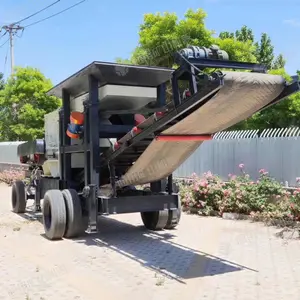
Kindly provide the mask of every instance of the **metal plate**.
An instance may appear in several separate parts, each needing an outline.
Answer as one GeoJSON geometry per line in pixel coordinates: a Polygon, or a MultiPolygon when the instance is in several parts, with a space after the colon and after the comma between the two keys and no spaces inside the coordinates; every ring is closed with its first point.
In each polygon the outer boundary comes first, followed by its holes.
{"type": "Polygon", "coordinates": [[[67,89],[73,98],[88,93],[89,87],[88,76],[92,75],[100,81],[100,86],[103,86],[107,84],[111,84],[131,86],[158,87],[161,84],[170,80],[171,79],[171,75],[174,70],[169,68],[140,66],[102,62],[94,62],[89,65],[54,87],[46,94],[62,98],[62,89],[67,89]]]}
{"type": "Polygon", "coordinates": [[[22,156],[27,156],[33,154],[45,154],[45,143],[43,139],[37,139],[37,140],[26,142],[18,146],[17,150],[17,154],[19,157],[22,156]]]}

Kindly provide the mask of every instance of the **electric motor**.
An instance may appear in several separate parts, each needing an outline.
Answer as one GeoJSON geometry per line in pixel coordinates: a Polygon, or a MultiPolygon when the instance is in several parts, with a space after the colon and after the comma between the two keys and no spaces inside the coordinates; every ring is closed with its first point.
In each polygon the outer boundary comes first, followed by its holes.
{"type": "Polygon", "coordinates": [[[181,55],[188,59],[212,59],[225,60],[229,60],[229,57],[227,52],[223,50],[219,50],[221,49],[216,45],[211,45],[210,48],[194,46],[190,46],[179,51],[181,55]]]}

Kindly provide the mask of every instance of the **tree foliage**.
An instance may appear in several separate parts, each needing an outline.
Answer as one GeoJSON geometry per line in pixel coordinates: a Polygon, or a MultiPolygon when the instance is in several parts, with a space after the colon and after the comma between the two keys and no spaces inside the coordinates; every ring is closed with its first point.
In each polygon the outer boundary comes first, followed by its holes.
{"type": "Polygon", "coordinates": [[[244,25],[240,30],[236,30],[236,32],[235,33],[226,31],[224,31],[219,34],[219,38],[222,39],[235,39],[238,41],[242,42],[246,42],[250,41],[252,44],[254,41],[254,35],[252,29],[251,29],[244,25]]]}
{"type": "Polygon", "coordinates": [[[272,45],[270,37],[265,33],[262,33],[261,37],[260,42],[256,42],[256,53],[257,61],[262,64],[263,64],[269,69],[271,69],[274,58],[274,46],[272,45]]]}
{"type": "MultiPolygon", "coordinates": [[[[296,93],[284,100],[276,104],[271,107],[253,115],[252,117],[246,120],[235,126],[235,129],[258,129],[262,130],[268,128],[280,128],[291,127],[295,126],[300,127],[300,93],[296,93]]],[[[291,77],[286,73],[284,69],[278,69],[269,71],[270,74],[283,76],[287,82],[291,81],[291,77]]]]}
{"type": "Polygon", "coordinates": [[[0,72],[0,91],[4,89],[5,83],[4,78],[4,74],[0,72]]]}
{"type": "Polygon", "coordinates": [[[39,70],[28,67],[26,68],[16,68],[13,76],[8,79],[3,89],[0,93],[0,117],[1,139],[4,140],[31,140],[37,138],[43,138],[44,134],[44,115],[56,109],[60,106],[60,99],[52,96],[47,96],[46,93],[52,86],[51,81],[44,76],[39,70]]]}

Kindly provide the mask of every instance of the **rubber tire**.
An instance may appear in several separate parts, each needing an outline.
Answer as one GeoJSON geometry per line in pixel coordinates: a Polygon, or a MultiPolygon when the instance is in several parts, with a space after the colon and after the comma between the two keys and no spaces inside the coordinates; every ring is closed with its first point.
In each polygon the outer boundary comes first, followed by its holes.
{"type": "Polygon", "coordinates": [[[11,199],[12,207],[12,211],[19,214],[21,213],[25,213],[26,209],[26,200],[25,185],[23,182],[23,181],[18,180],[13,183],[12,190],[11,199]]]}
{"type": "Polygon", "coordinates": [[[147,229],[156,231],[164,229],[167,224],[168,220],[169,213],[168,210],[160,210],[162,211],[145,212],[141,212],[141,217],[144,225],[147,229]]]}
{"type": "Polygon", "coordinates": [[[180,199],[178,199],[178,209],[174,210],[169,210],[167,225],[166,224],[165,229],[174,229],[179,224],[181,217],[182,210],[181,203],[180,199]],[[172,223],[173,215],[176,214],[176,219],[175,223],[172,223]]]}
{"type": "Polygon", "coordinates": [[[66,209],[66,227],[64,235],[65,238],[73,238],[77,237],[83,233],[83,219],[82,212],[81,201],[76,190],[72,189],[66,189],[62,191],[62,193],[64,198],[66,209]]]}
{"type": "Polygon", "coordinates": [[[67,220],[66,212],[66,208],[64,198],[62,192],[59,190],[49,190],[44,194],[43,207],[43,221],[44,229],[46,237],[50,240],[55,240],[62,239],[66,229],[66,218],[67,220]]]}

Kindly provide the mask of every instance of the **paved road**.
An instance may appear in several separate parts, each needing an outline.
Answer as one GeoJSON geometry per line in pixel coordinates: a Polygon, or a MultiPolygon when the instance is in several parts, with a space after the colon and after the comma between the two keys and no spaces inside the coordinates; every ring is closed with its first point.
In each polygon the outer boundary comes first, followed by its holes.
{"type": "Polygon", "coordinates": [[[84,300],[115,299],[172,300],[187,299],[230,300],[237,299],[248,300],[253,299],[300,300],[300,241],[291,240],[287,243],[273,235],[277,230],[244,221],[234,221],[183,215],[179,229],[156,233],[148,232],[143,229],[139,215],[135,214],[99,219],[103,231],[95,236],[85,236],[77,240],[49,241],[43,237],[43,228],[39,221],[27,219],[32,215],[27,214],[26,218],[10,212],[10,188],[0,184],[1,201],[0,206],[0,299],[26,299],[65,300],[80,299],[84,300]]]}

